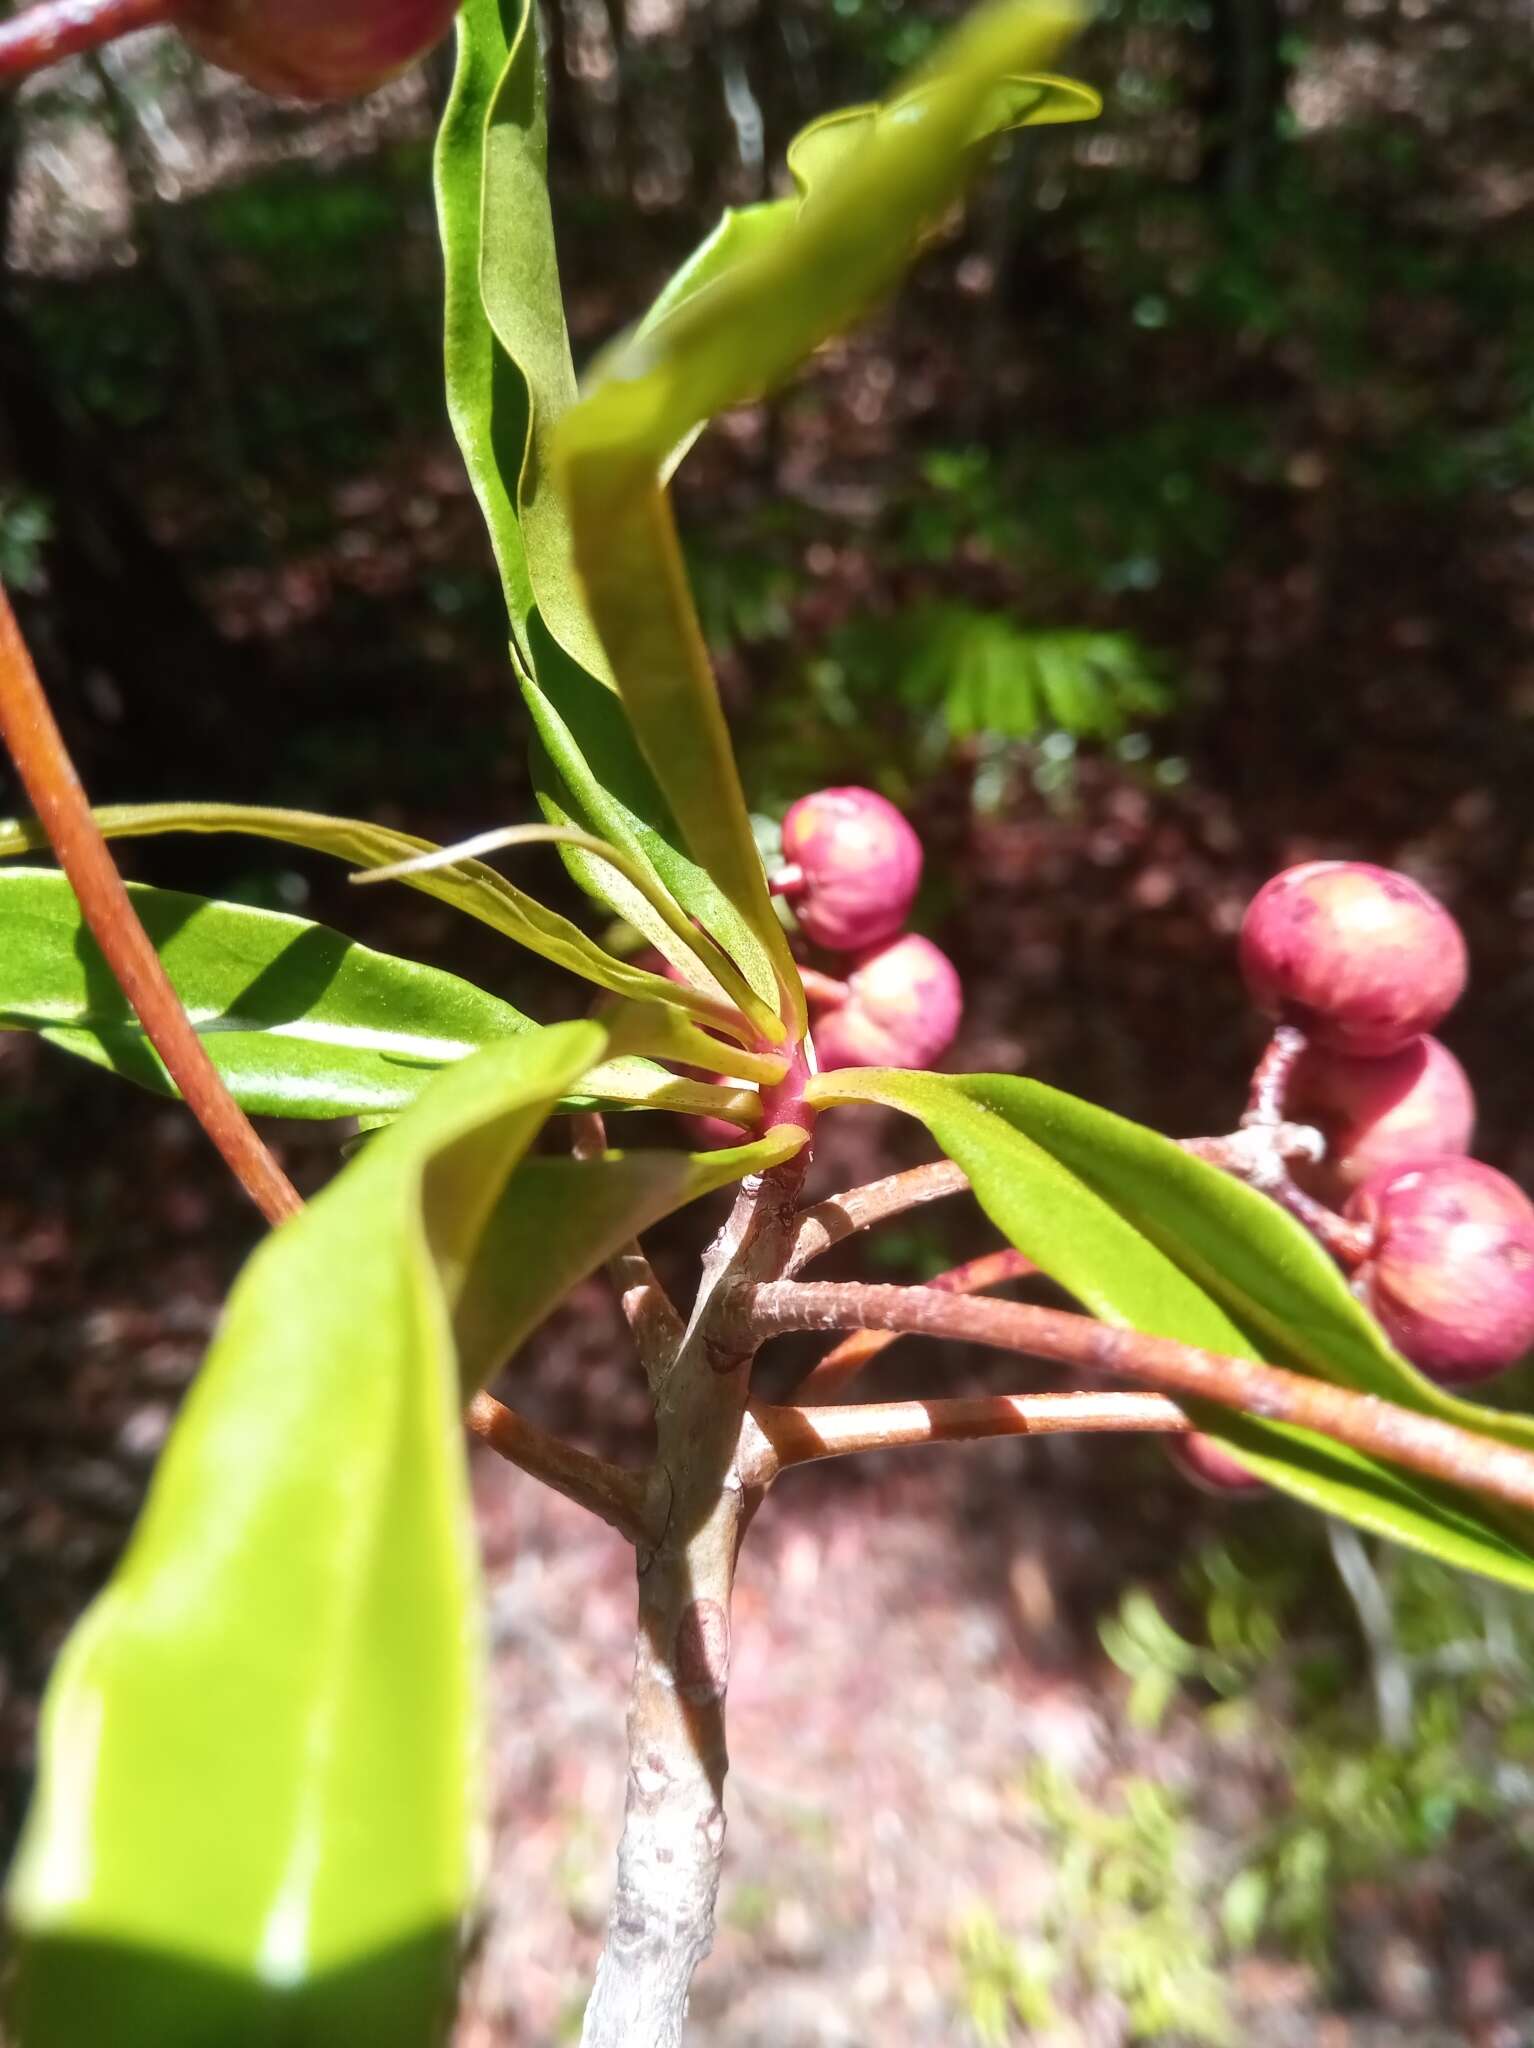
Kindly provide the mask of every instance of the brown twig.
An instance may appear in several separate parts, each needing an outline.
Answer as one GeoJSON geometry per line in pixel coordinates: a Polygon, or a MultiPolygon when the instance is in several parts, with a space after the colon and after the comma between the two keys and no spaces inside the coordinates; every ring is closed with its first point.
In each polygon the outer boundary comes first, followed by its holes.
{"type": "MultiPolygon", "coordinates": [[[[794,1390],[795,1399],[813,1406],[830,1400],[877,1355],[899,1339],[899,1333],[881,1330],[861,1330],[851,1333],[822,1358],[794,1390]]],[[[977,1257],[935,1276],[927,1283],[930,1287],[949,1294],[973,1294],[1037,1272],[1037,1267],[1010,1246],[977,1257]]]]}
{"type": "Polygon", "coordinates": [[[968,1189],[969,1181],[962,1169],[949,1160],[938,1160],[838,1194],[802,1211],[787,1271],[792,1274],[851,1235],[913,1207],[968,1189]]]}
{"type": "Polygon", "coordinates": [[[24,786],[104,958],[183,1098],[248,1194],[270,1223],[279,1223],[302,1208],[300,1197],[223,1083],[145,932],[95,821],[4,592],[0,588],[0,733],[11,753],[24,786]]]}
{"type": "Polygon", "coordinates": [[[753,1405],[749,1415],[760,1435],[744,1474],[749,1485],[764,1486],[794,1464],[864,1451],[1022,1435],[1050,1435],[1071,1432],[1182,1432],[1190,1425],[1174,1402],[1156,1393],[1068,1391],[1023,1395],[874,1403],[834,1407],[753,1405]]]}
{"type": "Polygon", "coordinates": [[[637,1547],[653,1543],[658,1532],[656,1520],[648,1508],[646,1479],[580,1450],[536,1426],[483,1391],[471,1401],[465,1419],[471,1432],[509,1462],[599,1516],[637,1547]]]}
{"type": "MultiPolygon", "coordinates": [[[[675,1360],[684,1334],[684,1324],[637,1239],[631,1239],[608,1262],[608,1270],[635,1343],[636,1350],[652,1392],[675,1360]]],[[[572,1117],[572,1152],[578,1160],[598,1159],[607,1148],[605,1121],[599,1112],[589,1110],[572,1117]]]]}
{"type": "Polygon", "coordinates": [[[18,80],[36,71],[134,31],[171,22],[176,12],[170,0],[45,0],[0,23],[0,82],[18,80]]]}
{"type": "Polygon", "coordinates": [[[1534,1508],[1534,1455],[1387,1402],[1283,1369],[1100,1323],[1088,1317],[1034,1305],[948,1295],[926,1288],[852,1283],[799,1283],[784,1281],[738,1289],[733,1303],[743,1340],[787,1332],[872,1328],[909,1332],[985,1345],[1110,1375],[1148,1381],[1177,1395],[1191,1395],[1333,1438],[1369,1455],[1526,1508],[1534,1508]]]}

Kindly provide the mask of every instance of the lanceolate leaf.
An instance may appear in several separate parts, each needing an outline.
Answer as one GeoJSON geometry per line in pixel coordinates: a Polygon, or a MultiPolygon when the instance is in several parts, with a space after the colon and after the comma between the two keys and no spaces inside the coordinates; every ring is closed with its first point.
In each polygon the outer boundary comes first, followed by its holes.
{"type": "Polygon", "coordinates": [[[484,1384],[569,1290],[626,1242],[678,1208],[709,1193],[784,1162],[803,1146],[804,1133],[781,1126],[752,1144],[695,1155],[660,1151],[613,1152],[591,1161],[541,1157],[525,1160],[517,1169],[485,1231],[465,1286],[456,1322],[466,1392],[484,1384]],[[538,1257],[527,1258],[527,1245],[537,1244],[538,1257]]]}
{"type": "MultiPolygon", "coordinates": [[[[471,859],[440,869],[400,877],[404,884],[452,905],[575,975],[625,998],[673,1004],[720,1028],[738,1027],[738,1013],[724,997],[668,981],[611,956],[570,921],[549,910],[483,862],[471,859]]],[[[364,869],[387,865],[433,849],[433,842],[366,821],[295,810],[213,803],[103,806],[92,814],[108,839],[173,833],[233,833],[268,839],[329,855],[364,869]]],[[[0,823],[0,854],[47,849],[47,836],[36,819],[0,823]]]]}
{"type": "MultiPolygon", "coordinates": [[[[355,944],[331,929],[289,915],[131,885],[132,900],[186,1008],[235,1098],[251,1113],[321,1118],[398,1111],[416,1098],[438,1069],[490,1044],[529,1032],[535,1027],[516,1009],[455,976],[355,944]]],[[[81,918],[73,891],[61,873],[12,868],[0,872],[0,1028],[21,1028],[161,1093],[175,1090],[81,918]]]]}
{"type": "MultiPolygon", "coordinates": [[[[1260,1234],[1255,1251],[1225,1244],[1235,1277],[1217,1292],[1211,1278],[1208,1226],[1201,1222],[1185,1236],[1167,1219],[1186,1207],[1192,1175],[1168,1180],[1174,1191],[1153,1230],[1150,1223],[1147,1133],[1026,1081],[995,1075],[951,1077],[871,1069],[820,1075],[806,1090],[811,1101],[878,1101],[915,1116],[969,1176],[982,1207],[1007,1238],[1094,1314],[1109,1322],[1240,1357],[1263,1359],[1342,1384],[1365,1385],[1362,1345],[1333,1298],[1343,1285],[1281,1242],[1295,1226],[1279,1215],[1282,1233],[1260,1234]],[[1256,1287],[1251,1273],[1264,1241],[1280,1255],[1271,1283],[1256,1287]],[[1330,1350],[1330,1331],[1339,1334],[1339,1353],[1330,1350]]],[[[1324,1437],[1211,1404],[1185,1404],[1257,1474],[1312,1505],[1452,1563],[1534,1589],[1534,1519],[1378,1461],[1324,1437]]],[[[1396,1360],[1389,1398],[1423,1409],[1418,1377],[1396,1360]]],[[[1390,1354],[1381,1345],[1372,1390],[1383,1392],[1390,1354]]],[[[1484,1411],[1456,1404],[1473,1418],[1467,1426],[1484,1427],[1484,1411]]],[[[1156,1139],[1184,1166],[1198,1166],[1165,1141],[1156,1139]]]]}
{"type": "MultiPolygon", "coordinates": [[[[438,196],[449,288],[447,370],[453,423],[494,539],[510,614],[518,678],[552,775],[534,763],[546,816],[595,831],[647,863],[659,882],[736,960],[764,1003],[776,1007],[776,982],[762,942],[687,851],[655,778],[641,756],[619,704],[572,569],[565,506],[544,478],[548,437],[575,393],[544,177],[546,133],[533,9],[519,0],[469,0],[460,17],[458,72],[437,162],[438,196]]],[[[697,966],[622,879],[581,853],[568,853],[565,862],[584,888],[630,921],[696,984],[697,966]]]]}
{"type": "Polygon", "coordinates": [[[582,1023],[529,1034],[445,1073],[411,1113],[373,1140],[311,1207],[261,1246],[235,1288],[218,1338],[176,1428],[123,1565],[64,1648],[44,1705],[40,1782],[8,1898],[19,1940],[18,2035],[28,2048],[193,2048],[363,2042],[382,2048],[425,2048],[445,2033],[460,1924],[471,1893],[480,1733],[475,1572],[450,1315],[486,1219],[551,1100],[572,1088],[604,1048],[601,1030],[582,1023]]]}

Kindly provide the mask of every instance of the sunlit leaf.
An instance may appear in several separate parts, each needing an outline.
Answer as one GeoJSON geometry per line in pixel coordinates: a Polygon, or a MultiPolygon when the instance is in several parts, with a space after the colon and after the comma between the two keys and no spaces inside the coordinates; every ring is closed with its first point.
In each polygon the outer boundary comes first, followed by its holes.
{"type": "Polygon", "coordinates": [[[234,1289],[219,1335],[174,1431],[124,1562],[61,1653],[44,1705],[39,1786],[8,1896],[20,1952],[15,2006],[23,2048],[193,2048],[363,2042],[383,2048],[426,2048],[446,2034],[462,1919],[472,1894],[480,1732],[475,1569],[450,1318],[487,1217],[547,1108],[602,1055],[603,1033],[580,1023],[529,1034],[446,1072],[411,1112],[372,1140],[324,1193],[259,1249],[234,1289]]]}
{"type": "MultiPolygon", "coordinates": [[[[737,1011],[722,994],[672,982],[610,955],[567,919],[550,910],[482,861],[470,859],[439,869],[401,876],[402,882],[481,921],[540,957],[620,997],[683,1007],[703,1021],[724,1028],[740,1025],[737,1011]]],[[[320,852],[364,869],[389,865],[434,848],[432,841],[366,821],[289,809],[214,803],[102,806],[92,814],[108,839],[178,833],[247,835],[320,852]]],[[[0,855],[47,849],[47,835],[35,819],[0,823],[0,855]]]]}
{"type": "MultiPolygon", "coordinates": [[[[1214,1173],[1153,1134],[1025,1080],[993,1075],[952,1077],[871,1069],[817,1076],[806,1091],[813,1102],[877,1101],[916,1117],[969,1176],[981,1206],[1007,1239],[1101,1320],[1235,1356],[1287,1365],[1333,1382],[1361,1386],[1364,1348],[1350,1316],[1334,1303],[1342,1281],[1283,1241],[1299,1229],[1274,1210],[1281,1233],[1214,1199],[1208,1214],[1239,1216],[1221,1250],[1240,1280],[1217,1285],[1208,1256],[1209,1223],[1198,1200],[1190,1201],[1198,1221],[1184,1234],[1167,1216],[1188,1213],[1193,1178],[1214,1173]],[[1162,1147],[1175,1156],[1163,1203],[1153,1198],[1162,1147]],[[1236,1245],[1244,1222],[1257,1230],[1252,1246],[1236,1245]],[[1259,1284],[1257,1270],[1268,1255],[1276,1257],[1272,1273],[1259,1284]]],[[[1518,1586],[1534,1588],[1534,1518],[1356,1452],[1333,1439],[1178,1394],[1177,1400],[1254,1472],[1311,1505],[1434,1556],[1518,1586]]],[[[1418,1377],[1397,1360],[1391,1399],[1428,1410],[1418,1377]]],[[[1504,1435],[1507,1418],[1455,1403],[1484,1434],[1504,1435]]],[[[1377,1357],[1367,1371],[1383,1376],[1387,1366],[1377,1357]]]]}

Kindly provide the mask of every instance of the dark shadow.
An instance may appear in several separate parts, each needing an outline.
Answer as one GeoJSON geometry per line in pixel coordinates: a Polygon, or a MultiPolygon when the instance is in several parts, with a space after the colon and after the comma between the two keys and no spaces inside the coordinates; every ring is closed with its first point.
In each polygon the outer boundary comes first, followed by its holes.
{"type": "Polygon", "coordinates": [[[287,1991],[186,1959],[105,1941],[54,1937],[18,1943],[9,2008],[17,2048],[214,2048],[415,2048],[444,2039],[454,2011],[459,1946],[456,1927],[442,1925],[287,1991]]]}

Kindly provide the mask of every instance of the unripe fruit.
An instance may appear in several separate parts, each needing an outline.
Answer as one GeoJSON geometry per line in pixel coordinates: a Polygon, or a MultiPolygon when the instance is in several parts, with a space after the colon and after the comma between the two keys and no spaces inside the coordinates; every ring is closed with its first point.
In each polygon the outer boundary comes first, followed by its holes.
{"type": "Polygon", "coordinates": [[[877,792],[855,786],[822,790],[799,799],[787,812],[782,827],[783,856],[799,874],[786,890],[802,930],[814,944],[836,951],[859,951],[894,935],[905,923],[919,883],[923,857],[919,838],[902,814],[877,792]]]}
{"type": "Polygon", "coordinates": [[[1166,1445],[1169,1458],[1182,1475],[1207,1492],[1228,1497],[1247,1496],[1267,1491],[1266,1483],[1245,1469],[1218,1440],[1202,1432],[1194,1431],[1183,1435],[1167,1437],[1166,1445]]]}
{"type": "Polygon", "coordinates": [[[1249,905],[1240,933],[1240,966],[1253,1002],[1271,1016],[1303,1027],[1317,1045],[1354,1055],[1383,1056],[1400,1050],[1418,1035],[1432,1030],[1460,996],[1466,981],[1466,950],[1458,925],[1445,907],[1409,877],[1362,862],[1316,861],[1290,868],[1267,883],[1249,905]]]}
{"type": "Polygon", "coordinates": [[[179,0],[173,9],[174,22],[201,55],[272,94],[312,100],[342,99],[369,92],[409,66],[448,33],[458,0],[179,0]]]}
{"type": "Polygon", "coordinates": [[[962,1012],[962,989],[956,969],[937,947],[920,935],[908,934],[860,957],[847,977],[848,998],[815,1023],[813,1037],[821,1070],[855,1066],[928,1067],[948,1048],[957,1032],[962,1012]]]}
{"type": "Polygon", "coordinates": [[[1476,1105],[1470,1083],[1458,1060],[1438,1040],[1423,1035],[1397,1053],[1381,1058],[1350,1057],[1310,1045],[1298,1060],[1289,1081],[1284,1106],[1289,1121],[1318,1125],[1327,1141],[1327,1158],[1321,1166],[1298,1171],[1303,1183],[1336,1203],[1368,1179],[1416,1160],[1466,1154],[1473,1138],[1476,1105]]]}
{"type": "Polygon", "coordinates": [[[1512,1180],[1486,1165],[1466,1158],[1434,1159],[1387,1171],[1366,1182],[1349,1201],[1346,1214],[1374,1232],[1373,1248],[1355,1278],[1359,1293],[1397,1349],[1433,1379],[1448,1383],[1477,1381],[1508,1368],[1534,1345],[1534,1206],[1512,1180]]]}

